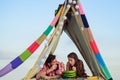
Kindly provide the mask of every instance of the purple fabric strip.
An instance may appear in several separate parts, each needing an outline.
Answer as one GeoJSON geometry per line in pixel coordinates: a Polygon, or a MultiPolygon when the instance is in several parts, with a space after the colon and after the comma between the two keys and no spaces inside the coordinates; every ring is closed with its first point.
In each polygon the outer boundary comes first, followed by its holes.
{"type": "Polygon", "coordinates": [[[16,58],[11,62],[12,66],[13,69],[17,68],[19,65],[23,63],[22,61],[19,57],[19,56],[16,58]]]}
{"type": "Polygon", "coordinates": [[[8,65],[4,67],[4,68],[0,70],[0,77],[4,76],[4,75],[13,70],[12,67],[11,63],[10,65],[9,63],[8,65]]]}

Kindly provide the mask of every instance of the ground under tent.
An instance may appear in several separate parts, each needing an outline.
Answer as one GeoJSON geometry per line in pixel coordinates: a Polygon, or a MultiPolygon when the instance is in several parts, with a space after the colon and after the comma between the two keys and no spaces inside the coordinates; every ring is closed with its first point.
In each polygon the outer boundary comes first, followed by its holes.
{"type": "MultiPolygon", "coordinates": [[[[87,78],[89,80],[102,80],[99,78],[102,78],[104,80],[112,80],[112,78],[109,72],[105,63],[102,58],[99,50],[97,47],[96,43],[94,39],[88,23],[84,12],[82,8],[82,6],[79,0],[65,0],[65,2],[59,6],[58,10],[56,10],[55,17],[51,23],[48,27],[39,38],[28,47],[22,54],[17,57],[6,66],[2,69],[0,71],[0,77],[4,76],[6,74],[15,69],[20,65],[34,53],[35,51],[46,38],[52,30],[53,29],[54,29],[49,39],[48,38],[48,42],[45,46],[37,60],[33,66],[26,75],[23,79],[24,80],[36,80],[31,78],[37,73],[39,69],[41,69],[44,64],[44,63],[47,58],[49,54],[50,53],[54,53],[55,50],[59,41],[61,35],[64,30],[66,33],[74,43],[78,49],[83,58],[91,71],[91,73],[94,75],[87,78]]],[[[84,80],[83,78],[79,79],[80,80],[84,80]]]]}

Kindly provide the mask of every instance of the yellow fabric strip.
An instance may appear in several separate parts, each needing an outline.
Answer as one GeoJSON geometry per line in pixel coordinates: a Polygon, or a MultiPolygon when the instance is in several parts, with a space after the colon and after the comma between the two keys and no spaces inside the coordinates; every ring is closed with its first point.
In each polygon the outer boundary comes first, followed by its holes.
{"type": "Polygon", "coordinates": [[[90,28],[85,28],[86,35],[88,35],[88,37],[89,41],[93,41],[94,39],[91,32],[90,28]]]}
{"type": "Polygon", "coordinates": [[[46,36],[47,35],[43,34],[35,41],[39,44],[40,44],[45,40],[46,36]]]}

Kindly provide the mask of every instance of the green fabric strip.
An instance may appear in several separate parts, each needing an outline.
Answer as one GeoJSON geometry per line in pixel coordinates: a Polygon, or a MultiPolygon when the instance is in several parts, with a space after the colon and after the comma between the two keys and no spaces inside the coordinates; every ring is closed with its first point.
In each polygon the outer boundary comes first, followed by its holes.
{"type": "Polygon", "coordinates": [[[20,56],[21,60],[24,62],[31,54],[28,50],[24,51],[20,56]]]}
{"type": "Polygon", "coordinates": [[[80,0],[77,0],[77,2],[80,2],[80,0]]]}
{"type": "Polygon", "coordinates": [[[104,66],[103,68],[102,66],[102,71],[103,71],[107,79],[110,79],[111,77],[111,76],[106,66],[104,66]]]}
{"type": "Polygon", "coordinates": [[[47,37],[48,35],[51,31],[53,27],[54,26],[49,25],[49,26],[45,31],[43,34],[45,34],[47,37]]]}

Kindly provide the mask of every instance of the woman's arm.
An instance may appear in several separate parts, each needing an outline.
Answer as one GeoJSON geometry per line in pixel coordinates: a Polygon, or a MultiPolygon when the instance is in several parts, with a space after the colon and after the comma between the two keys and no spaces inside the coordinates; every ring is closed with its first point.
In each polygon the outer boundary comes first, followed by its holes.
{"type": "Polygon", "coordinates": [[[68,72],[70,65],[67,61],[66,69],[68,72]]]}

